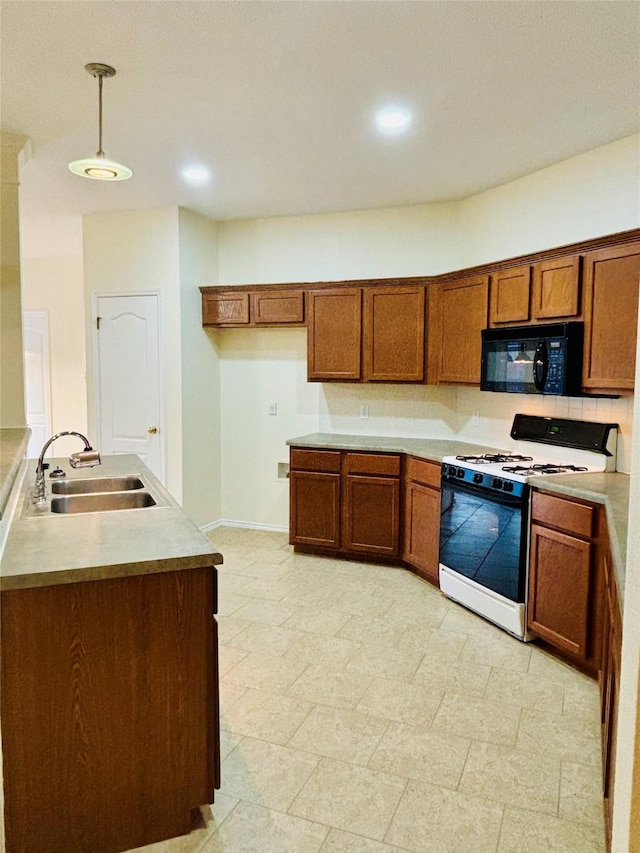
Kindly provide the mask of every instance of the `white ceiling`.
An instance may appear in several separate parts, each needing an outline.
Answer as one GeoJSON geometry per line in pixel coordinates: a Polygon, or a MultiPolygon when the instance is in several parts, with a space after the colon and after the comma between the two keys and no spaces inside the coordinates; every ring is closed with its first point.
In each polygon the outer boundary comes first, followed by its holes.
{"type": "Polygon", "coordinates": [[[394,2],[219,0],[4,0],[1,5],[2,128],[30,136],[33,156],[22,171],[21,204],[23,215],[62,215],[169,205],[186,205],[217,219],[338,211],[461,199],[640,130],[640,4],[636,2],[549,2],[450,1],[394,2]],[[114,65],[118,75],[104,82],[104,148],[107,156],[131,166],[135,176],[128,182],[108,184],[82,179],[68,172],[68,161],[93,155],[97,149],[97,83],[83,68],[92,60],[114,65]],[[402,103],[414,110],[413,128],[404,137],[382,138],[373,130],[373,111],[389,103],[402,103]],[[214,179],[204,187],[187,186],[179,175],[181,167],[194,161],[210,167],[214,179]]]}

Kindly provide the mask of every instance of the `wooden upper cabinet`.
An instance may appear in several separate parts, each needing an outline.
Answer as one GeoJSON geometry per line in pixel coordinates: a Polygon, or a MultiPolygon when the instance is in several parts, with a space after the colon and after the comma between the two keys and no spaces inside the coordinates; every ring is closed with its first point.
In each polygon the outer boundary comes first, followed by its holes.
{"type": "Polygon", "coordinates": [[[361,378],[361,335],[362,313],[362,288],[335,288],[337,289],[310,290],[307,295],[308,347],[308,381],[337,380],[347,380],[356,381],[361,378]]]}
{"type": "Polygon", "coordinates": [[[580,265],[581,259],[578,254],[539,263],[534,266],[532,289],[532,319],[546,322],[565,318],[574,319],[580,315],[580,265]]]}
{"type": "Polygon", "coordinates": [[[422,382],[425,377],[425,288],[421,285],[407,287],[397,286],[373,286],[364,289],[363,360],[365,381],[422,382]]]}
{"type": "Polygon", "coordinates": [[[273,325],[302,324],[304,320],[304,295],[303,290],[284,289],[257,290],[251,293],[251,321],[257,325],[273,325]]]}
{"type": "Polygon", "coordinates": [[[454,281],[444,282],[433,288],[433,300],[430,306],[429,357],[437,366],[435,381],[449,383],[479,385],[481,362],[481,331],[487,326],[488,298],[488,275],[454,281]]]}
{"type": "Polygon", "coordinates": [[[203,325],[214,325],[219,326],[249,324],[249,292],[235,292],[231,291],[221,293],[203,293],[202,301],[203,325]]]}
{"type": "Polygon", "coordinates": [[[584,350],[583,385],[586,390],[630,390],[634,387],[640,268],[640,243],[621,245],[615,248],[590,252],[585,255],[583,276],[585,333],[584,350]]]}
{"type": "Polygon", "coordinates": [[[530,313],[531,267],[527,265],[503,270],[491,275],[490,292],[490,324],[510,324],[525,323],[529,321],[530,313]]]}

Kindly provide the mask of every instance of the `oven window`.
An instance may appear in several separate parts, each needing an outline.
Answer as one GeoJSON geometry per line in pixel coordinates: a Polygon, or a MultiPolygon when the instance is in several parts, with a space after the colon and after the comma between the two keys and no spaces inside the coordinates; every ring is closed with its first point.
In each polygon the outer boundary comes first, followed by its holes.
{"type": "Polygon", "coordinates": [[[523,528],[524,503],[517,506],[503,504],[495,500],[492,493],[483,494],[467,491],[462,485],[442,482],[441,526],[440,531],[440,563],[515,602],[524,602],[525,586],[525,552],[526,534],[523,528]]]}

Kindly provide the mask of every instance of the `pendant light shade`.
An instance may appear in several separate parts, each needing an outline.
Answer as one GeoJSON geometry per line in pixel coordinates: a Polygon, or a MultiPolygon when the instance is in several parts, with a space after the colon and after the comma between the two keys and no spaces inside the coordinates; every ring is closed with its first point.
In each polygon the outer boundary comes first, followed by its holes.
{"type": "Polygon", "coordinates": [[[103,78],[114,76],[116,72],[114,68],[102,63],[90,63],[85,66],[87,72],[98,79],[99,91],[99,148],[94,158],[81,159],[69,163],[69,169],[75,174],[96,180],[115,181],[128,180],[132,175],[132,171],[128,167],[106,158],[102,146],[102,90],[103,78]]]}

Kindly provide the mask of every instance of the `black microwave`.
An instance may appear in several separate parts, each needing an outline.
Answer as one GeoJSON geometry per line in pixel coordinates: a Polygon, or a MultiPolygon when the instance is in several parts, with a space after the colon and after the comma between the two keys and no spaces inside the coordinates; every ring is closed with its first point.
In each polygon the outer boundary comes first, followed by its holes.
{"type": "Polygon", "coordinates": [[[482,331],[481,389],[485,391],[522,393],[538,393],[567,396],[581,396],[583,347],[583,322],[568,322],[555,324],[486,329],[482,331]]]}

